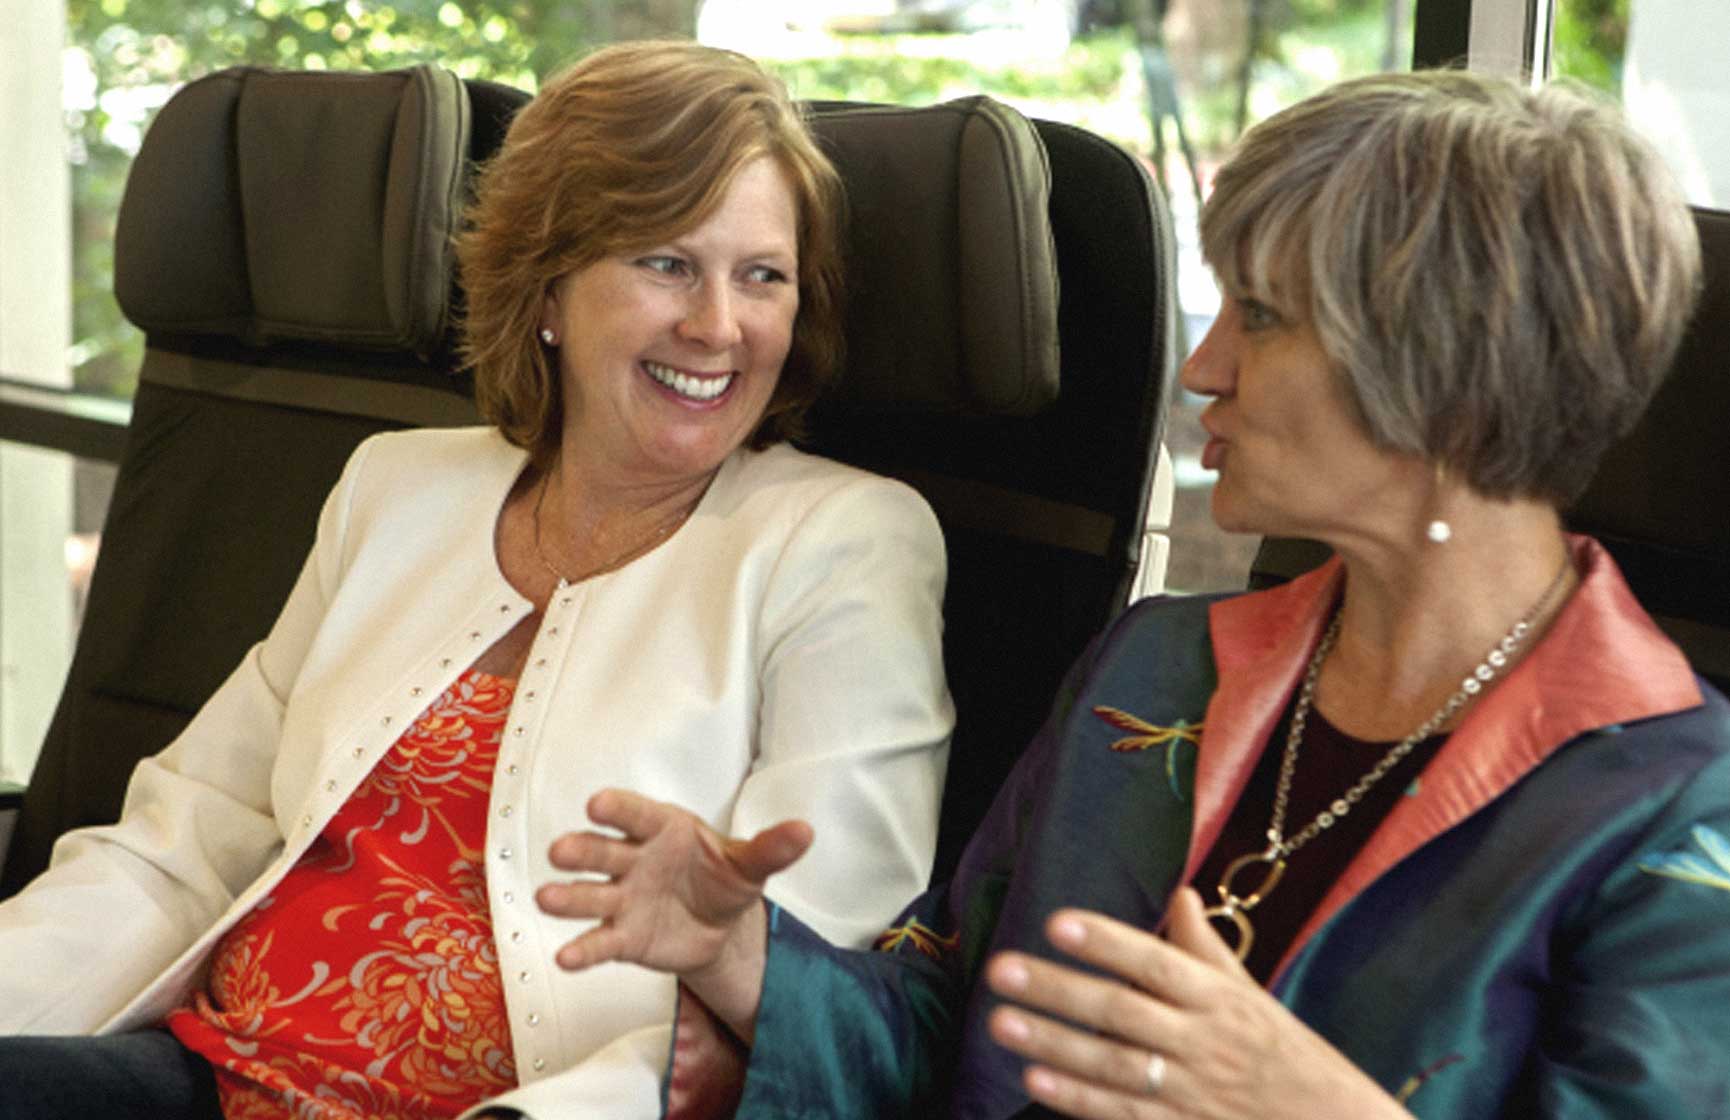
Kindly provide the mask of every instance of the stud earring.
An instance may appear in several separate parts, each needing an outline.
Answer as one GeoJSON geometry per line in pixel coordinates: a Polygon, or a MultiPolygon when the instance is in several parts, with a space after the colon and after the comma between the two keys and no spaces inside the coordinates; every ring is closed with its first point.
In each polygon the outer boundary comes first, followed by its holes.
{"type": "Polygon", "coordinates": [[[543,328],[539,332],[539,336],[542,342],[549,346],[556,345],[557,337],[551,328],[543,328]]]}
{"type": "MultiPolygon", "coordinates": [[[[1436,518],[1428,522],[1426,529],[1426,537],[1431,543],[1441,544],[1447,542],[1452,537],[1452,527],[1446,519],[1436,518]]],[[[1446,470],[1442,463],[1438,462],[1435,469],[1435,488],[1438,498],[1446,483],[1446,470]]]]}

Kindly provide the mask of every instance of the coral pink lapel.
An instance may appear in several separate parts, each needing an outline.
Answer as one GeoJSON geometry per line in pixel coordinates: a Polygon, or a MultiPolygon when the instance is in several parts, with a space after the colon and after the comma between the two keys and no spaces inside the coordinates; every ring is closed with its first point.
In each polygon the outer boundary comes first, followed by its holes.
{"type": "Polygon", "coordinates": [[[1218,681],[1207,708],[1199,746],[1194,786],[1194,812],[1188,861],[1181,882],[1190,882],[1230,815],[1272,731],[1307,666],[1338,593],[1342,567],[1337,558],[1292,582],[1263,593],[1221,600],[1210,607],[1209,625],[1218,681]]]}
{"type": "MultiPolygon", "coordinates": [[[[1538,645],[1473,707],[1421,775],[1410,794],[1395,807],[1312,914],[1274,973],[1275,981],[1313,934],[1347,903],[1406,856],[1496,798],[1562,746],[1587,731],[1687,709],[1703,702],[1697,683],[1681,651],[1662,634],[1634,598],[1609,554],[1591,538],[1573,537],[1569,544],[1583,581],[1538,645]]],[[[1300,647],[1298,669],[1279,663],[1286,697],[1325,617],[1331,598],[1312,597],[1299,642],[1278,644],[1300,647]]],[[[1240,749],[1231,801],[1251,768],[1256,752],[1240,749]]],[[[1197,812],[1201,814],[1201,776],[1197,775],[1197,812]]],[[[1264,742],[1272,719],[1253,741],[1264,742]]]]}

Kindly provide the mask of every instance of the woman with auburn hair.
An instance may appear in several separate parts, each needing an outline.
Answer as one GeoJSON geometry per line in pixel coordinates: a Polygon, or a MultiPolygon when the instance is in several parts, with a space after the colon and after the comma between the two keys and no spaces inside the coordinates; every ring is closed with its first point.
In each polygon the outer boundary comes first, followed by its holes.
{"type": "Polygon", "coordinates": [[[836,946],[755,889],[766,870],[791,866],[806,829],[792,822],[728,842],[679,809],[615,791],[602,796],[627,834],[563,840],[562,865],[610,877],[542,892],[605,922],[560,952],[566,967],[632,959],[678,972],[752,1046],[740,1115],[1229,1118],[1707,1117],[1730,1111],[1730,709],[1640,608],[1602,546],[1564,531],[1558,510],[1583,490],[1603,452],[1635,423],[1670,364],[1699,285],[1699,245],[1689,210],[1659,160],[1612,108],[1573,91],[1443,71],[1342,83],[1252,128],[1221,172],[1201,218],[1202,245],[1225,293],[1220,316],[1184,366],[1183,385],[1214,400],[1203,414],[1216,520],[1230,530],[1320,539],[1337,557],[1284,587],[1236,597],[1159,598],[1134,605],[1090,646],[947,886],[918,899],[870,953],[836,946]]]}
{"type": "Polygon", "coordinates": [[[840,944],[864,945],[929,876],[951,712],[940,663],[945,550],[930,509],[906,486],[794,450],[786,443],[840,361],[839,180],[780,83],[743,56],[689,44],[645,42],[602,49],[556,77],[516,116],[500,153],[484,168],[458,253],[468,299],[464,341],[488,428],[387,433],[360,446],[326,504],[310,559],[275,628],[169,748],[137,769],[120,823],[67,836],[47,873],[0,909],[0,1029],[19,1038],[0,1039],[0,1113],[8,1117],[422,1117],[476,1115],[652,1117],[712,1105],[700,1073],[731,1054],[701,1005],[664,974],[630,965],[573,974],[554,966],[558,948],[593,924],[536,907],[536,888],[563,873],[548,855],[599,789],[620,785],[684,806],[716,830],[751,832],[793,815],[816,823],[824,837],[771,892],[840,944]],[[112,929],[112,951],[90,960],[72,929],[112,929]],[[670,1079],[675,1030],[686,1066],[670,1079]]]}

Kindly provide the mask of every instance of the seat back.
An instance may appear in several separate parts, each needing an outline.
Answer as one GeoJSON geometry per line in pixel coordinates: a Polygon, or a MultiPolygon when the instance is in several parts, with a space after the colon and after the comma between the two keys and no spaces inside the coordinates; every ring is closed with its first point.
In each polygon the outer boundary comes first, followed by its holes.
{"type": "Polygon", "coordinates": [[[117,226],[115,290],[124,313],[146,332],[146,353],[73,661],[20,811],[0,882],[0,896],[13,893],[45,866],[54,840],[67,829],[116,819],[133,765],[170,741],[272,623],[304,560],[323,499],[355,446],[373,432],[413,424],[474,422],[475,412],[448,358],[452,231],[470,158],[497,145],[507,109],[438,68],[427,66],[401,72],[363,75],[231,69],[188,84],[160,110],[131,168],[117,226]]]}
{"type": "MultiPolygon", "coordinates": [[[[905,179],[944,172],[943,144],[975,160],[958,167],[962,182],[1003,157],[992,146],[969,150],[965,117],[985,111],[973,100],[917,111],[838,105],[819,106],[818,127],[847,179],[854,220],[848,384],[814,414],[813,449],[909,482],[931,502],[945,531],[950,567],[945,610],[945,665],[957,708],[935,877],[944,878],[1007,773],[1046,714],[1065,671],[1093,635],[1126,603],[1138,560],[1142,525],[1163,428],[1164,402],[1179,359],[1173,236],[1166,205],[1138,160],[1083,129],[1047,121],[1031,122],[1049,169],[1048,219],[1057,278],[1055,399],[1008,405],[1013,393],[1000,389],[992,409],[964,392],[933,402],[908,398],[893,387],[904,379],[966,385],[986,379],[978,364],[1001,355],[961,352],[955,372],[898,329],[915,264],[888,258],[872,240],[895,228],[905,179]],[[888,378],[868,340],[900,339],[896,374],[888,378]],[[842,125],[866,133],[863,156],[850,151],[842,125]],[[961,113],[965,122],[938,128],[930,114],[961,113]],[[873,160],[893,160],[901,169],[865,173],[873,160]]],[[[1037,229],[1015,229],[1005,213],[969,214],[983,199],[961,199],[957,219],[973,219],[983,239],[1035,238],[1037,229]]],[[[979,294],[1004,288],[1011,278],[990,272],[971,277],[979,294]]],[[[963,251],[957,258],[962,271],[986,267],[963,251]]]]}
{"type": "MultiPolygon", "coordinates": [[[[1730,212],[1694,210],[1703,251],[1704,291],[1669,375],[1637,426],[1608,452],[1584,495],[1565,514],[1569,528],[1598,538],[1615,559],[1642,605],[1687,655],[1697,672],[1730,691],[1730,515],[1730,472],[1723,464],[1724,428],[1730,421],[1730,212]]],[[[1263,542],[1252,567],[1251,586],[1270,586],[1312,568],[1329,554],[1316,542],[1271,538],[1263,542]]]]}
{"type": "MultiPolygon", "coordinates": [[[[147,331],[147,355],[75,659],[18,824],[0,893],[11,893],[40,870],[60,832],[115,818],[133,764],[168,743],[272,621],[305,556],[323,497],[357,442],[384,427],[475,422],[467,381],[452,361],[450,239],[471,164],[494,150],[524,93],[425,67],[392,75],[335,75],[234,69],[188,85],[160,113],[130,174],[117,245],[116,287],[125,312],[147,331]]],[[[1168,221],[1138,164],[1084,131],[1024,119],[994,102],[975,99],[923,110],[821,105],[815,124],[849,186],[849,361],[838,388],[813,415],[811,449],[909,480],[932,501],[950,541],[945,653],[959,714],[938,870],[947,866],[1043,713],[1065,665],[1125,599],[1175,351],[1168,221]]]]}

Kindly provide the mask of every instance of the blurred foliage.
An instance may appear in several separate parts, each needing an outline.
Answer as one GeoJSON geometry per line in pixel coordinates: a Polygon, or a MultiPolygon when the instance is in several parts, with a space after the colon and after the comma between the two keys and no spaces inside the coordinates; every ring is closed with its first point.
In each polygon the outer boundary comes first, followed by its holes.
{"type": "Polygon", "coordinates": [[[1006,101],[1076,105],[1118,98],[1124,78],[1125,53],[1133,47],[1127,31],[1113,30],[1077,38],[1062,55],[1046,60],[1009,59],[990,65],[969,60],[960,43],[966,36],[854,36],[841,40],[840,53],[827,57],[793,60],[766,60],[766,65],[780,76],[797,98],[812,100],[849,100],[898,104],[926,104],[977,93],[989,94],[1006,101]],[[907,49],[909,38],[920,41],[918,54],[907,49]],[[955,41],[956,50],[945,50],[945,40],[955,41]]]}
{"type": "MultiPolygon", "coordinates": [[[[529,90],[558,65],[597,43],[648,35],[690,35],[699,0],[396,0],[388,5],[348,0],[67,0],[69,39],[66,100],[73,187],[73,379],[80,390],[129,397],[142,355],[142,339],[121,315],[111,296],[113,230],[125,174],[149,117],[180,83],[227,66],[253,64],[306,69],[388,69],[432,60],[466,77],[490,78],[529,90]]],[[[1034,114],[1077,123],[1144,153],[1153,146],[1131,17],[1138,0],[1088,0],[1082,9],[1084,32],[1062,51],[1007,58],[981,50],[964,35],[846,36],[828,56],[768,62],[801,98],[921,104],[987,92],[1034,114]]],[[[1409,58],[1409,18],[1391,19],[1384,0],[1206,0],[1256,15],[1256,44],[1226,43],[1212,65],[1178,76],[1177,98],[1200,163],[1209,164],[1235,139],[1241,105],[1254,120],[1346,75],[1380,69],[1388,57],[1409,58]]],[[[1557,22],[1558,69],[1611,89],[1618,75],[1629,0],[1566,0],[1557,22]]],[[[1141,0],[1149,14],[1167,12],[1166,0],[1141,0]]]]}
{"type": "Polygon", "coordinates": [[[1553,40],[1553,73],[1557,76],[1571,78],[1615,95],[1620,94],[1630,15],[1630,0],[1564,0],[1556,7],[1553,40]]]}

